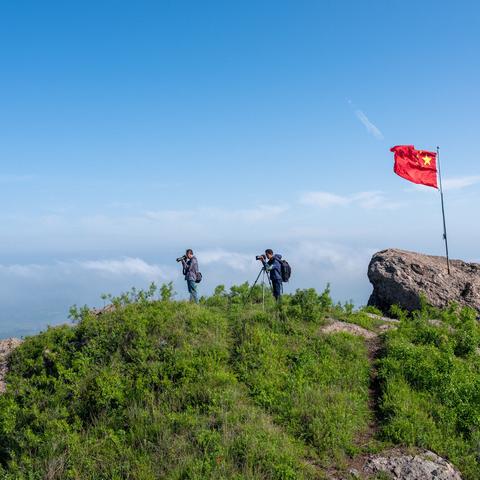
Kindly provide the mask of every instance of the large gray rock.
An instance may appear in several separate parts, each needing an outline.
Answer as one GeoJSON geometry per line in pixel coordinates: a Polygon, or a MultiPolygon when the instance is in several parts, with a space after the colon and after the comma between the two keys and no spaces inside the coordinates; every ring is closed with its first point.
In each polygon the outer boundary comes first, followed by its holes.
{"type": "Polygon", "coordinates": [[[21,344],[22,340],[15,338],[10,338],[8,339],[0,340],[0,394],[5,392],[6,388],[5,380],[5,376],[8,370],[8,358],[13,350],[21,344]]]}
{"type": "Polygon", "coordinates": [[[386,473],[390,478],[402,480],[461,480],[461,475],[449,462],[430,451],[426,451],[415,454],[407,454],[394,450],[388,453],[373,456],[368,459],[364,467],[365,472],[371,474],[386,473]]]}
{"type": "Polygon", "coordinates": [[[431,305],[442,308],[453,302],[474,308],[480,313],[480,264],[469,263],[459,260],[450,260],[451,276],[447,271],[446,258],[395,249],[387,249],[374,254],[368,268],[368,277],[373,286],[373,292],[369,300],[368,304],[387,312],[392,304],[397,304],[410,311],[420,308],[420,295],[423,294],[431,305]]]}

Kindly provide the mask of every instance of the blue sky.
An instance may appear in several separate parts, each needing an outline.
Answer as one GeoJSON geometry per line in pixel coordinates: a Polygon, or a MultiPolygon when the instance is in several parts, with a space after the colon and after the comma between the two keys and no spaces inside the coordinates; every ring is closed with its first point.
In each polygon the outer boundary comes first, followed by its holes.
{"type": "Polygon", "coordinates": [[[0,238],[0,336],[26,334],[67,319],[69,304],[98,304],[101,294],[173,280],[181,298],[185,289],[174,260],[187,246],[196,250],[205,279],[201,291],[208,294],[217,283],[232,284],[254,279],[259,268],[251,258],[269,246],[287,256],[295,272],[288,290],[312,286],[321,289],[330,281],[335,298],[365,304],[371,289],[365,274],[373,251],[393,247],[443,254],[440,204],[437,191],[419,188],[393,175],[390,146],[406,143],[428,150],[440,145],[446,188],[446,206],[452,257],[480,261],[478,211],[480,196],[480,168],[476,145],[480,124],[479,6],[475,2],[351,1],[178,2],[166,1],[27,2],[21,0],[0,5],[0,192],[2,228],[0,238]]]}

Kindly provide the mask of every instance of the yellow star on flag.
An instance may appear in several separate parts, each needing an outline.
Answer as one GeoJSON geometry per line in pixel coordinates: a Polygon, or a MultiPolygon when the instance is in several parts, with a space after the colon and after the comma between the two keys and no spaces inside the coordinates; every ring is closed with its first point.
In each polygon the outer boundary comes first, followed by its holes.
{"type": "Polygon", "coordinates": [[[432,158],[433,157],[431,157],[427,155],[426,155],[422,157],[424,162],[424,165],[427,166],[427,165],[430,166],[432,158]]]}

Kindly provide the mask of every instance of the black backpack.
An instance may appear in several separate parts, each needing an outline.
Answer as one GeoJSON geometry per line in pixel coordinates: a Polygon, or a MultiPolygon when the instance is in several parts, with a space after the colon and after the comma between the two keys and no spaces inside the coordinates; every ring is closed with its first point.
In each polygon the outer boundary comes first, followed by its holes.
{"type": "Polygon", "coordinates": [[[197,272],[196,275],[195,283],[196,281],[196,283],[200,283],[201,282],[203,277],[202,276],[201,272],[197,272]]]}
{"type": "Polygon", "coordinates": [[[279,261],[281,268],[281,272],[282,282],[288,282],[290,278],[291,274],[291,268],[289,264],[286,260],[282,259],[277,260],[279,261]]]}

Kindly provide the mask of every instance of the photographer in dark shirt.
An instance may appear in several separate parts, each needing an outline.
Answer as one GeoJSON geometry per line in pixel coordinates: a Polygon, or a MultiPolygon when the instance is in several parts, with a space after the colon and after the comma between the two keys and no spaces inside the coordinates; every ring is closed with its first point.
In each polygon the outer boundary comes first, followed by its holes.
{"type": "Polygon", "coordinates": [[[266,249],[265,252],[265,256],[262,255],[259,259],[262,263],[267,273],[269,274],[272,285],[273,294],[276,300],[279,301],[283,292],[282,275],[281,270],[281,266],[280,261],[283,255],[274,254],[272,249],[266,249]]]}

